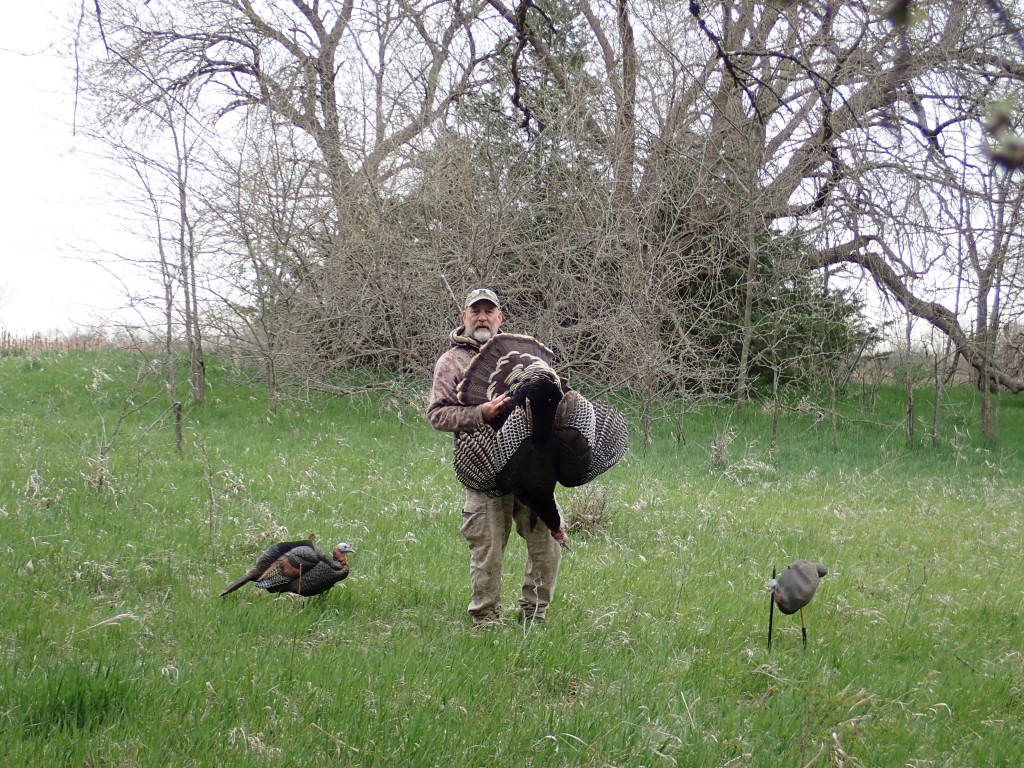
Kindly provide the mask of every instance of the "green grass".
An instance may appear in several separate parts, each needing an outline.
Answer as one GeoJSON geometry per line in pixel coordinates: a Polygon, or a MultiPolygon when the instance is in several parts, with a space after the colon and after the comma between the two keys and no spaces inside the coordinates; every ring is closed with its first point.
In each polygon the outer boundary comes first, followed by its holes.
{"type": "MultiPolygon", "coordinates": [[[[777,450],[770,451],[771,414],[753,404],[742,416],[725,407],[685,414],[680,426],[666,420],[597,484],[607,492],[607,514],[592,536],[574,536],[547,623],[524,628],[513,621],[476,636],[468,631],[468,555],[459,533],[461,497],[450,467],[451,437],[430,430],[420,400],[401,404],[390,395],[305,399],[268,414],[260,392],[235,386],[213,365],[208,405],[186,407],[186,444],[177,451],[158,366],[124,352],[0,356],[0,742],[11,765],[268,766],[331,762],[349,766],[1016,766],[1024,738],[1024,567],[1021,562],[1024,485],[1024,401],[1006,396],[999,405],[1000,442],[987,446],[978,438],[977,393],[951,390],[940,445],[931,447],[929,392],[918,392],[919,437],[909,446],[903,428],[905,405],[899,390],[849,394],[836,426],[795,402],[782,415],[777,450]],[[272,541],[309,535],[355,545],[350,579],[322,597],[303,602],[246,588],[222,600],[217,593],[272,541]],[[767,576],[798,556],[825,562],[831,570],[808,609],[809,645],[801,651],[799,618],[777,616],[774,648],[766,651],[767,576]],[[100,471],[99,446],[113,442],[100,471]]],[[[506,562],[504,603],[515,602],[525,549],[513,534],[506,562]]],[[[564,507],[574,505],[573,491],[559,492],[564,507]]]]}

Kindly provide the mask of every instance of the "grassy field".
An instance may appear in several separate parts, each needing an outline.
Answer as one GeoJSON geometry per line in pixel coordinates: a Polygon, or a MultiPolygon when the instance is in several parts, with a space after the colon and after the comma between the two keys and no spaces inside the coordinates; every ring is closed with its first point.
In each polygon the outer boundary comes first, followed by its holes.
{"type": "MultiPolygon", "coordinates": [[[[799,405],[782,413],[777,451],[770,453],[771,415],[754,406],[739,416],[725,408],[684,415],[681,433],[667,420],[591,488],[559,492],[563,507],[575,514],[605,511],[590,535],[574,534],[547,623],[525,627],[513,621],[474,636],[468,616],[468,554],[459,533],[461,497],[450,466],[451,439],[428,428],[419,402],[400,402],[390,395],[307,399],[268,415],[260,392],[235,387],[214,367],[207,406],[185,406],[185,446],[178,452],[157,363],[115,351],[0,356],[0,741],[8,764],[26,766],[285,766],[303,763],[358,766],[1018,766],[1024,743],[1024,530],[1024,399],[1007,396],[999,406],[1000,442],[988,447],[978,439],[976,393],[952,391],[939,446],[921,424],[916,445],[906,443],[900,392],[852,393],[837,424],[799,405]],[[310,535],[354,544],[351,577],[326,595],[305,602],[245,588],[223,600],[217,593],[273,541],[310,535]],[[777,615],[774,648],[767,652],[768,576],[798,556],[823,562],[830,570],[808,610],[809,644],[801,650],[799,618],[777,615]]],[[[513,534],[506,561],[504,603],[515,602],[525,549],[513,534]]],[[[915,398],[922,419],[931,417],[928,391],[915,398]]]]}

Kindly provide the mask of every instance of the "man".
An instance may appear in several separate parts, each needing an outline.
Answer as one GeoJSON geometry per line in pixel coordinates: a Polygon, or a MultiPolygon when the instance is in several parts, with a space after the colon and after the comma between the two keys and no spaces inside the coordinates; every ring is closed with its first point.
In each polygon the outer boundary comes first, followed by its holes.
{"type": "MultiPolygon", "coordinates": [[[[554,594],[561,555],[561,548],[545,525],[531,526],[531,510],[511,494],[495,498],[467,487],[461,532],[469,546],[471,555],[470,572],[472,595],[468,610],[474,621],[474,630],[499,622],[502,561],[512,526],[527,544],[527,557],[519,611],[520,620],[542,621],[554,594]]],[[[455,432],[476,430],[495,419],[509,399],[504,393],[481,405],[465,406],[458,402],[457,387],[466,369],[482,345],[500,331],[503,316],[497,295],[490,289],[478,288],[468,294],[462,314],[463,325],[451,332],[449,349],[441,355],[436,364],[427,416],[432,426],[440,431],[455,432]]]]}

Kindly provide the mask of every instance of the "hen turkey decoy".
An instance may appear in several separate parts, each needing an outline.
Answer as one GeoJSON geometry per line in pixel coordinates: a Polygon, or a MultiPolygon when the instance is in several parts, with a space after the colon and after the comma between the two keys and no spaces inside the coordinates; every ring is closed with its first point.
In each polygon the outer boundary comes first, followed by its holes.
{"type": "Polygon", "coordinates": [[[557,483],[570,487],[584,485],[616,464],[628,448],[628,431],[625,416],[605,403],[589,401],[570,388],[552,368],[553,351],[532,337],[518,334],[498,334],[480,348],[457,387],[460,404],[478,405],[506,393],[510,399],[499,418],[479,430],[456,433],[454,471],[462,484],[493,497],[514,493],[550,530],[553,537],[564,547],[568,548],[564,526],[553,494],[557,483]]]}
{"type": "Polygon", "coordinates": [[[823,565],[799,559],[789,565],[776,580],[773,568],[773,578],[767,583],[771,597],[768,644],[769,651],[771,647],[772,623],[774,608],[777,604],[782,613],[788,615],[800,611],[803,644],[806,648],[807,632],[802,609],[811,601],[820,583],[820,579],[828,573],[828,569],[823,565]]]}
{"type": "Polygon", "coordinates": [[[354,551],[346,542],[339,543],[330,554],[311,540],[301,540],[275,543],[262,553],[255,563],[243,576],[226,587],[220,594],[225,596],[249,582],[255,582],[256,587],[272,593],[289,592],[307,597],[323,593],[348,576],[350,569],[344,556],[354,551]]]}

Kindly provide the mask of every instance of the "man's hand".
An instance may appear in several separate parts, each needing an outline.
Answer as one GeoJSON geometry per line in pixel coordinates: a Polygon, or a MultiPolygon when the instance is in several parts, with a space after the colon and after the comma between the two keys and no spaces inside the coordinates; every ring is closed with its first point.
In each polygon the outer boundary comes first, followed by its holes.
{"type": "Polygon", "coordinates": [[[481,404],[481,414],[485,422],[490,422],[501,414],[503,409],[510,401],[510,397],[506,394],[501,394],[487,402],[481,404]]]}

